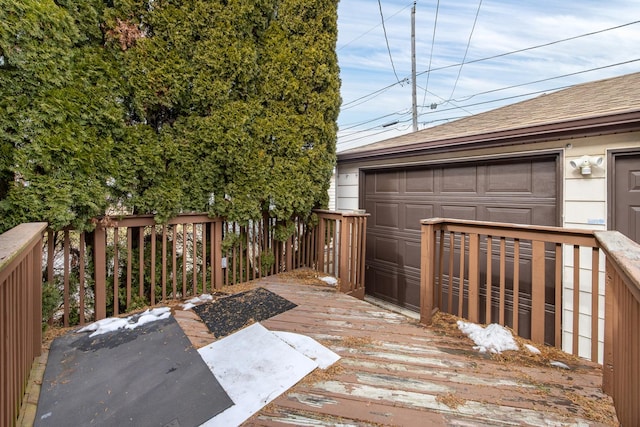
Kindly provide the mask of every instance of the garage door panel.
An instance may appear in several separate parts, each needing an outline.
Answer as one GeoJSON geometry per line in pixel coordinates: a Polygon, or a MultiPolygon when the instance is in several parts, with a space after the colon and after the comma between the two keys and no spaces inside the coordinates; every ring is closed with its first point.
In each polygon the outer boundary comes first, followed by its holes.
{"type": "Polygon", "coordinates": [[[421,169],[411,170],[406,171],[406,180],[405,193],[423,193],[430,194],[434,193],[435,186],[434,179],[434,173],[432,169],[427,170],[421,169]]]}
{"type": "Polygon", "coordinates": [[[477,193],[477,166],[465,166],[467,167],[443,168],[442,172],[441,188],[443,193],[457,193],[461,192],[468,193],[477,193]]]}
{"type": "Polygon", "coordinates": [[[558,217],[556,206],[548,204],[545,205],[541,204],[532,209],[532,220],[531,224],[551,226],[557,226],[557,215],[558,217]]]}
{"type": "Polygon", "coordinates": [[[379,237],[375,237],[371,240],[373,240],[374,248],[373,246],[374,260],[379,261],[388,262],[393,264],[397,264],[398,260],[398,249],[399,243],[397,239],[379,237]]]}
{"type": "Polygon", "coordinates": [[[556,178],[557,172],[557,167],[555,162],[541,161],[533,162],[532,178],[533,186],[533,195],[538,198],[547,197],[555,200],[557,196],[558,190],[556,178]]]}
{"type": "Polygon", "coordinates": [[[447,205],[443,205],[441,208],[441,213],[440,217],[449,218],[461,219],[468,220],[473,220],[477,219],[478,206],[467,206],[447,205]]]}
{"type": "Polygon", "coordinates": [[[531,224],[533,216],[533,208],[531,207],[516,208],[510,207],[486,207],[488,221],[497,222],[503,222],[521,224],[531,224]]]}
{"type": "Polygon", "coordinates": [[[363,206],[366,212],[371,214],[373,218],[370,218],[368,222],[369,227],[374,227],[375,225],[373,221],[377,220],[373,217],[374,212],[375,214],[375,209],[376,203],[374,200],[368,199],[363,203],[363,206]]]}
{"type": "Polygon", "coordinates": [[[367,285],[367,293],[373,296],[400,306],[406,307],[414,310],[418,310],[419,306],[415,304],[415,300],[419,302],[420,291],[419,286],[419,278],[414,277],[407,275],[400,271],[375,271],[366,275],[367,285]]]}
{"type": "Polygon", "coordinates": [[[486,194],[498,193],[502,194],[507,193],[518,193],[533,194],[533,184],[532,167],[531,163],[521,163],[519,164],[507,164],[491,165],[487,166],[486,179],[486,194]]]}
{"type": "Polygon", "coordinates": [[[366,274],[367,285],[366,283],[367,292],[379,298],[387,300],[391,302],[397,303],[398,299],[397,297],[398,287],[398,276],[387,271],[383,270],[369,270],[366,274]]]}
{"type": "Polygon", "coordinates": [[[421,246],[420,241],[408,241],[404,240],[403,244],[404,266],[406,267],[415,269],[419,276],[420,264],[420,256],[421,246]]]}
{"type": "Polygon", "coordinates": [[[419,277],[412,277],[407,275],[404,279],[404,301],[402,301],[402,306],[403,306],[416,311],[419,311],[420,307],[419,305],[420,299],[420,282],[419,277]]]}
{"type": "Polygon", "coordinates": [[[400,171],[394,171],[390,172],[384,172],[376,174],[375,182],[374,193],[400,193],[400,185],[401,179],[400,175],[403,173],[400,171]]]}
{"type": "Polygon", "coordinates": [[[434,213],[435,209],[433,204],[406,204],[404,212],[405,212],[405,229],[419,231],[421,226],[419,222],[423,219],[435,217],[434,213]]]}
{"type": "Polygon", "coordinates": [[[378,227],[382,227],[399,228],[399,221],[398,223],[399,216],[399,203],[391,203],[375,202],[373,209],[374,214],[375,212],[373,224],[378,227]]]}

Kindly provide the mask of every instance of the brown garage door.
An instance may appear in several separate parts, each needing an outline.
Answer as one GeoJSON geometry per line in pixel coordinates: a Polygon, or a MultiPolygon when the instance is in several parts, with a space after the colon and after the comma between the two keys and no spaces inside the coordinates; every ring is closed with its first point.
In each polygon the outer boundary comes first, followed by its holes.
{"type": "Polygon", "coordinates": [[[368,222],[366,264],[366,292],[373,296],[413,310],[419,310],[420,248],[420,219],[439,217],[556,226],[558,221],[557,202],[557,154],[545,157],[525,158],[506,161],[491,161],[480,163],[462,163],[413,168],[367,171],[364,178],[364,207],[371,216],[368,222]]]}
{"type": "Polygon", "coordinates": [[[633,240],[640,243],[640,153],[637,152],[633,153],[615,154],[614,158],[614,184],[613,221],[613,228],[626,235],[633,240]]]}

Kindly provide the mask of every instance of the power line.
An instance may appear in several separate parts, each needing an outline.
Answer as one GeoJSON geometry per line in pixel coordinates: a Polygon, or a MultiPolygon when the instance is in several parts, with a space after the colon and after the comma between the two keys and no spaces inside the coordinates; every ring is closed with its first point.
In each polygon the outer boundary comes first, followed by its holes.
{"type": "MultiPolygon", "coordinates": [[[[575,72],[537,80],[525,83],[498,88],[487,91],[477,93],[465,98],[464,102],[477,96],[484,95],[501,91],[549,81],[553,80],[605,69],[636,62],[640,62],[640,58],[630,60],[616,63],[575,72]]],[[[545,92],[554,91],[574,86],[575,84],[570,85],[566,85],[549,89],[540,90],[523,94],[516,95],[479,102],[465,105],[461,107],[454,104],[454,107],[438,110],[438,112],[444,112],[476,106],[529,96],[545,92]]],[[[380,125],[354,132],[349,136],[368,131],[378,128],[380,125]]],[[[440,104],[451,103],[455,100],[443,100],[440,104]]],[[[367,124],[376,120],[372,119],[361,123],[360,125],[367,124]]],[[[407,113],[403,114],[397,113],[393,113],[379,118],[384,118],[394,114],[406,115],[407,113]]],[[[428,111],[419,115],[422,116],[432,113],[428,111]]],[[[358,126],[356,123],[349,128],[354,128],[358,126]]],[[[409,120],[402,120],[399,122],[406,122],[409,120]]],[[[461,100],[456,101],[461,103],[461,100]]],[[[337,143],[342,144],[343,142],[337,143]]],[[[345,142],[353,141],[351,140],[345,142]]]]}
{"type": "MultiPolygon", "coordinates": [[[[564,42],[599,34],[601,33],[618,29],[628,26],[640,23],[640,19],[635,21],[612,27],[567,38],[529,47],[487,57],[469,61],[465,63],[465,64],[469,64],[481,62],[528,51],[557,44],[564,42]]],[[[426,70],[417,74],[420,75],[432,71],[439,71],[459,66],[464,64],[458,64],[453,64],[436,68],[431,70],[426,70]]]]}
{"type": "Polygon", "coordinates": [[[355,107],[372,99],[385,92],[393,87],[399,83],[393,83],[383,88],[369,94],[365,95],[347,103],[342,104],[341,110],[346,110],[355,107]],[[359,102],[356,104],[354,103],[359,102]]]}
{"type": "Polygon", "coordinates": [[[393,60],[386,31],[386,28],[384,22],[384,18],[381,4],[381,0],[378,0],[379,9],[384,36],[388,53],[393,72],[395,76],[398,83],[400,83],[400,80],[396,72],[393,60]]]}
{"type": "Polygon", "coordinates": [[[404,123],[411,119],[402,119],[402,116],[408,116],[410,117],[409,113],[401,114],[401,117],[393,122],[382,124],[378,124],[362,129],[352,131],[345,134],[341,133],[343,132],[342,128],[338,133],[343,137],[348,137],[354,135],[361,134],[361,133],[383,128],[387,128],[395,125],[399,123],[404,123]]]}
{"type": "MultiPolygon", "coordinates": [[[[380,23],[372,27],[371,27],[371,28],[355,38],[337,48],[336,51],[338,52],[351,44],[365,36],[380,26],[380,23]]],[[[402,12],[408,8],[412,6],[413,3],[409,3],[409,4],[388,17],[388,21],[389,20],[402,12]]]]}
{"type": "MultiPolygon", "coordinates": [[[[579,35],[529,47],[473,60],[468,61],[465,64],[477,63],[494,59],[541,48],[561,43],[595,35],[606,32],[615,30],[640,23],[640,20],[636,20],[631,22],[579,35]]],[[[343,104],[342,109],[351,108],[353,103],[357,102],[370,97],[374,97],[400,83],[396,82],[383,88],[357,98],[356,99],[343,104]]],[[[456,67],[463,65],[462,63],[458,63],[426,70],[418,73],[417,76],[424,74],[456,67]]]]}
{"type": "MultiPolygon", "coordinates": [[[[469,114],[473,114],[464,108],[464,107],[456,105],[455,101],[450,99],[448,100],[434,93],[429,91],[431,95],[436,97],[442,101],[441,103],[437,104],[434,103],[429,105],[430,109],[434,109],[438,106],[436,105],[441,105],[446,103],[450,103],[458,109],[460,109],[468,113],[469,114]]],[[[422,109],[427,105],[424,105],[424,104],[420,106],[422,111],[422,109]]],[[[425,87],[425,89],[425,94],[427,91],[425,87]]]]}
{"type": "Polygon", "coordinates": [[[482,0],[480,0],[478,6],[474,20],[473,24],[468,40],[463,59],[460,65],[456,79],[451,92],[449,99],[453,98],[454,93],[461,74],[462,69],[465,63],[468,52],[477,21],[482,4],[482,0]]]}
{"type": "Polygon", "coordinates": [[[340,127],[340,132],[355,128],[363,125],[389,117],[397,115],[402,116],[410,114],[410,110],[406,110],[404,111],[399,111],[392,113],[387,114],[362,122],[358,122],[354,123],[346,124],[340,127]]]}
{"type": "MultiPolygon", "coordinates": [[[[476,96],[483,95],[509,89],[525,86],[532,84],[540,83],[561,78],[573,76],[586,73],[588,72],[597,71],[622,65],[626,65],[632,63],[640,61],[640,58],[630,60],[593,68],[589,69],[547,78],[510,86],[500,88],[477,93],[464,98],[463,100],[453,100],[459,102],[466,101],[476,96]]],[[[444,102],[450,102],[451,100],[449,100],[444,102]]]]}
{"type": "MultiPolygon", "coordinates": [[[[440,0],[437,1],[434,23],[429,59],[428,67],[428,71],[431,70],[431,66],[432,62],[435,40],[436,32],[438,17],[439,12],[440,0]]],[[[421,103],[424,105],[426,100],[426,96],[428,91],[430,72],[427,72],[427,77],[426,84],[424,90],[423,102],[421,103]]]]}

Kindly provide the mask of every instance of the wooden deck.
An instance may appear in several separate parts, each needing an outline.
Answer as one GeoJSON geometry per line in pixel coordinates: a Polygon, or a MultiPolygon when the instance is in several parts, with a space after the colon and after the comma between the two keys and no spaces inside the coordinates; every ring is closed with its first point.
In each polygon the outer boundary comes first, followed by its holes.
{"type": "MultiPolygon", "coordinates": [[[[519,360],[506,360],[483,355],[473,350],[471,341],[443,333],[442,329],[422,327],[415,321],[366,302],[338,293],[331,287],[311,284],[291,276],[279,275],[253,282],[251,286],[263,286],[295,303],[299,306],[261,323],[269,329],[300,333],[313,337],[343,358],[325,372],[317,370],[264,408],[244,425],[251,426],[297,425],[302,426],[336,425],[345,426],[395,425],[402,426],[492,426],[515,425],[555,426],[617,425],[611,399],[601,391],[602,373],[598,365],[579,359],[570,359],[571,371],[519,360]]],[[[192,311],[176,311],[176,317],[197,348],[212,341],[212,337],[192,311]]]]}

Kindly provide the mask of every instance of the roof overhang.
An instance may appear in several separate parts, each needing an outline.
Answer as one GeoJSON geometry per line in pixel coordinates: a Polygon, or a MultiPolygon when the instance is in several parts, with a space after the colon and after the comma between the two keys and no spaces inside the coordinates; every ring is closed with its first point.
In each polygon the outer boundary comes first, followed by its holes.
{"type": "MultiPolygon", "coordinates": [[[[493,132],[449,138],[384,147],[376,149],[345,152],[337,155],[338,162],[353,162],[367,160],[391,159],[416,155],[458,151],[465,150],[515,145],[556,140],[564,140],[603,135],[630,132],[640,130],[640,111],[627,112],[554,123],[517,128],[493,132]]],[[[429,137],[427,132],[424,137],[429,137]]]]}

